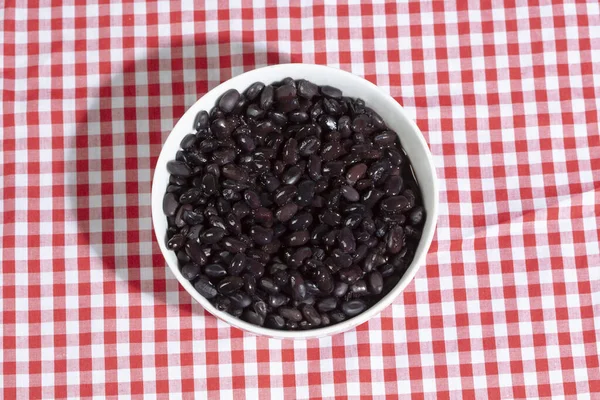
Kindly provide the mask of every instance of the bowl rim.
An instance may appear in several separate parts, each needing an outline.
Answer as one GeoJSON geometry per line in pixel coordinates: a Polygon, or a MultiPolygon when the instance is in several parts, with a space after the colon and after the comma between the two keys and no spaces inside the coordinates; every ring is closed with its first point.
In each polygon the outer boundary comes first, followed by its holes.
{"type": "Polygon", "coordinates": [[[151,197],[151,207],[153,230],[163,257],[167,265],[181,286],[210,314],[232,326],[255,335],[279,339],[297,339],[302,340],[328,336],[346,331],[367,321],[389,306],[404,290],[424,263],[435,233],[438,218],[439,198],[439,190],[436,169],[431,152],[420,129],[399,103],[388,93],[369,81],[350,72],[326,65],[298,63],[289,63],[266,66],[247,71],[225,81],[207,92],[188,108],[173,127],[161,147],[161,151],[153,170],[151,197]],[[255,75],[268,76],[269,72],[280,70],[300,67],[316,71],[339,75],[375,92],[404,118],[412,130],[416,140],[424,152],[431,171],[431,177],[434,197],[431,208],[427,210],[427,218],[418,247],[423,246],[419,255],[415,257],[398,283],[381,299],[371,307],[356,316],[336,324],[314,329],[291,331],[280,330],[254,325],[225,312],[217,310],[208,300],[199,294],[180,272],[177,263],[170,262],[166,254],[171,251],[166,248],[163,232],[158,232],[158,220],[165,217],[162,210],[163,192],[159,192],[157,173],[159,166],[164,165],[175,156],[166,153],[166,145],[169,140],[174,140],[173,132],[181,130],[179,126],[191,110],[207,96],[219,96],[230,88],[238,87],[240,82],[244,82],[248,76],[255,75]]]}

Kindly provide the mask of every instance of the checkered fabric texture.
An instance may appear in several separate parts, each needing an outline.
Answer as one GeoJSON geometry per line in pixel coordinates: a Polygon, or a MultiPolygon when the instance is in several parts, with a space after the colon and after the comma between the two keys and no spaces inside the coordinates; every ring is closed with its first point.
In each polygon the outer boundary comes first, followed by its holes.
{"type": "Polygon", "coordinates": [[[153,398],[399,398],[558,398],[600,399],[599,343],[600,339],[600,11],[598,2],[484,1],[394,3],[377,1],[283,5],[275,1],[146,2],[122,1],[5,0],[0,3],[0,117],[2,122],[0,204],[0,367],[0,396],[5,399],[118,397],[153,398]],[[317,340],[283,341],[250,336],[215,319],[191,299],[168,270],[153,236],[150,203],[151,179],[160,148],[177,119],[204,93],[231,77],[256,67],[291,62],[327,64],[361,75],[388,92],[415,118],[432,150],[440,181],[440,214],[437,233],[424,265],[399,299],[378,316],[348,333],[317,340]]]}

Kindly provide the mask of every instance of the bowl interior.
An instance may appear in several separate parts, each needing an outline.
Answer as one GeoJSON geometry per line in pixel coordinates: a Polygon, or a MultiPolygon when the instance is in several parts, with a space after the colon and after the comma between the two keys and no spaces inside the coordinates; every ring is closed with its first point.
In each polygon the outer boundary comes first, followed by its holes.
{"type": "Polygon", "coordinates": [[[278,338],[291,338],[295,339],[320,337],[344,331],[365,321],[389,305],[407,285],[423,262],[433,236],[437,219],[438,198],[436,173],[432,158],[426,143],[419,129],[395,100],[371,83],[350,73],[326,66],[302,64],[283,64],[253,70],[233,78],[216,87],[200,99],[185,113],[174,127],[162,148],[155,170],[152,191],[152,219],[159,246],[171,270],[182,285],[206,310],[232,325],[255,334],[278,338]],[[198,112],[202,110],[210,111],[222,93],[231,88],[242,92],[251,84],[259,80],[267,84],[289,77],[296,79],[307,79],[319,85],[328,85],[340,88],[345,96],[363,98],[367,106],[375,110],[384,120],[389,127],[397,132],[401,142],[411,162],[417,180],[421,188],[426,216],[422,237],[411,265],[395,287],[378,303],[358,316],[331,326],[304,331],[281,331],[255,326],[218,310],[196,291],[191,283],[181,275],[175,253],[166,248],[165,242],[167,222],[162,210],[162,201],[169,179],[165,164],[174,158],[182,138],[192,131],[193,120],[198,112]]]}

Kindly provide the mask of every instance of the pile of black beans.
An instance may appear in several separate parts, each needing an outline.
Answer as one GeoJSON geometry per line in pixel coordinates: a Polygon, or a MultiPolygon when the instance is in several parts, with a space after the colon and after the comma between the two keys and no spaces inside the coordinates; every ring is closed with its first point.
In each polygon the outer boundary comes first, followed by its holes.
{"type": "Polygon", "coordinates": [[[167,247],[177,253],[182,275],[217,308],[251,323],[275,329],[310,329],[337,323],[360,314],[379,300],[396,285],[413,259],[425,218],[420,189],[396,133],[388,128],[382,118],[360,99],[345,97],[339,89],[329,86],[318,86],[308,81],[288,78],[266,86],[260,82],[254,83],[242,94],[233,89],[226,91],[212,110],[198,113],[193,124],[193,132],[184,137],[175,158],[166,165],[171,178],[162,204],[168,221],[167,247]]]}

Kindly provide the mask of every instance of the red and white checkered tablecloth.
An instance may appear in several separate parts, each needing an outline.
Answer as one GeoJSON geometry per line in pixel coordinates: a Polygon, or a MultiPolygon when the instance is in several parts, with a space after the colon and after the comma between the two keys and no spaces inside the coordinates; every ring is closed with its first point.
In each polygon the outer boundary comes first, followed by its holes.
{"type": "Polygon", "coordinates": [[[600,338],[600,8],[598,2],[506,1],[413,2],[401,4],[379,1],[281,5],[276,0],[187,2],[5,0],[0,2],[0,116],[2,123],[0,201],[0,397],[7,399],[115,397],[176,398],[390,398],[600,398],[599,342],[600,338]],[[255,67],[284,62],[319,63],[339,67],[372,81],[395,97],[418,122],[433,154],[441,184],[439,226],[425,265],[398,300],[379,316],[349,332],[325,339],[293,342],[253,337],[216,320],[190,298],[166,268],[152,232],[150,205],[151,177],[161,146],[176,121],[195,100],[222,81],[255,67]]]}

